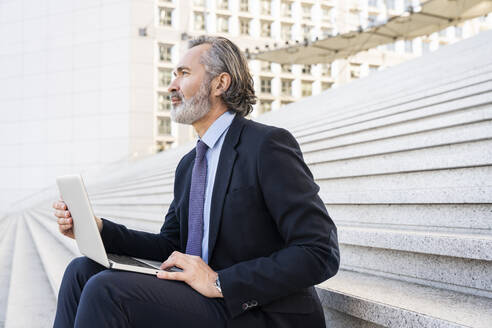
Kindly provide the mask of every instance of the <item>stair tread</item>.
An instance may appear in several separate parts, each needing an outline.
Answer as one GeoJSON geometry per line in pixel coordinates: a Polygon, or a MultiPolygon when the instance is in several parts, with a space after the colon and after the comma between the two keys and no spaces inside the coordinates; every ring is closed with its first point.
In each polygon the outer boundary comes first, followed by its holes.
{"type": "Polygon", "coordinates": [[[394,321],[406,322],[405,326],[414,326],[408,323],[426,322],[429,324],[435,321],[449,322],[469,327],[486,328],[492,320],[492,299],[422,285],[355,272],[342,270],[335,276],[317,286],[323,304],[338,310],[384,326],[395,327],[400,326],[394,321]],[[352,302],[349,310],[345,302],[346,298],[350,298],[352,302]],[[362,306],[353,306],[356,300],[362,306]],[[376,313],[370,310],[378,308],[376,313]]]}

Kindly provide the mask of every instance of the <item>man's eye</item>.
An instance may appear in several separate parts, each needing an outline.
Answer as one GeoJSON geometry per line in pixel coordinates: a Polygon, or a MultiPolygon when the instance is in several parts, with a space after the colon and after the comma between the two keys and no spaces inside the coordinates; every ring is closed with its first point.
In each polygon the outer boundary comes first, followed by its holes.
{"type": "Polygon", "coordinates": [[[188,74],[188,72],[184,71],[182,72],[183,76],[184,74],[188,74]]]}

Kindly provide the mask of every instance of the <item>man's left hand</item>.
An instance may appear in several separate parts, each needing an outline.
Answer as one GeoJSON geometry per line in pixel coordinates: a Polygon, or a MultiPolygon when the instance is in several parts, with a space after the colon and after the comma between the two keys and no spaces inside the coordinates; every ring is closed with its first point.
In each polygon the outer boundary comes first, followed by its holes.
{"type": "Polygon", "coordinates": [[[160,267],[162,271],[175,266],[182,269],[182,272],[175,272],[161,271],[156,274],[159,279],[175,280],[182,281],[186,283],[195,290],[204,296],[209,297],[222,298],[223,296],[215,286],[215,282],[219,273],[214,271],[203,261],[201,257],[186,254],[176,251],[174,251],[167,260],[162,263],[160,267]]]}

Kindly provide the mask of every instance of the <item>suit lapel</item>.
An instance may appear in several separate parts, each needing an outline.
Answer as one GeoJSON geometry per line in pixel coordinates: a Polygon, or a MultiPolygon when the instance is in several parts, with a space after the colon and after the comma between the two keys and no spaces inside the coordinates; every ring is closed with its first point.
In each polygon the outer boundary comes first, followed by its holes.
{"type": "Polygon", "coordinates": [[[237,154],[235,148],[239,139],[240,134],[244,125],[244,119],[237,113],[230,126],[221,149],[218,165],[216,173],[212,195],[210,215],[208,260],[210,261],[218,235],[221,221],[225,195],[229,184],[232,171],[237,154]]]}

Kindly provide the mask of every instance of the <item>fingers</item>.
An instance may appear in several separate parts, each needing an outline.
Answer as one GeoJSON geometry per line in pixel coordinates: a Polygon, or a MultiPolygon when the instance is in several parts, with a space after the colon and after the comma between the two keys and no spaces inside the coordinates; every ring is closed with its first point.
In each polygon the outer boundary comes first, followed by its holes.
{"type": "Polygon", "coordinates": [[[184,272],[172,272],[164,271],[160,271],[157,273],[157,277],[161,279],[173,280],[184,281],[186,280],[186,276],[184,272]]]}
{"type": "Polygon", "coordinates": [[[169,257],[168,259],[161,264],[161,269],[166,269],[175,266],[184,269],[188,266],[189,260],[190,255],[186,255],[177,251],[174,251],[169,257]]]}
{"type": "Polygon", "coordinates": [[[68,226],[68,224],[71,228],[73,221],[72,223],[72,219],[71,217],[69,218],[59,218],[57,219],[57,223],[62,226],[68,226]]]}
{"type": "Polygon", "coordinates": [[[58,209],[64,210],[67,209],[66,203],[61,200],[54,202],[52,206],[53,208],[58,209]]]}
{"type": "Polygon", "coordinates": [[[59,218],[57,221],[58,225],[59,225],[60,231],[67,231],[73,228],[72,218],[67,219],[63,218],[59,218]]]}
{"type": "Polygon", "coordinates": [[[71,216],[71,215],[70,211],[63,211],[57,210],[54,215],[59,218],[70,218],[71,216]]]}

